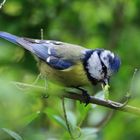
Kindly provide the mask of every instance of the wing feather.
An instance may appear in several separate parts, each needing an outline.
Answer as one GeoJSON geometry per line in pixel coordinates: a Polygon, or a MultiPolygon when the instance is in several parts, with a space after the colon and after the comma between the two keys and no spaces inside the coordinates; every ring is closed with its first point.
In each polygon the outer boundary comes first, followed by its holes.
{"type": "Polygon", "coordinates": [[[32,39],[26,38],[19,38],[17,41],[19,44],[36,55],[41,59],[44,61],[49,65],[54,68],[57,69],[63,70],[68,68],[72,66],[78,62],[80,61],[84,54],[84,53],[87,49],[84,48],[80,46],[67,43],[59,42],[61,41],[45,40],[32,39]]]}

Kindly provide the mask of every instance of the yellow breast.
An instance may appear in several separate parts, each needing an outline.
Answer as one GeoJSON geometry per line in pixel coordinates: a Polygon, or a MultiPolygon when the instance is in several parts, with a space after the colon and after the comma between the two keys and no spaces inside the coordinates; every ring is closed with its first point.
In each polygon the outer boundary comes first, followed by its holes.
{"type": "Polygon", "coordinates": [[[47,79],[65,86],[75,87],[80,86],[85,86],[91,83],[89,81],[88,79],[85,71],[82,64],[80,63],[77,64],[72,67],[65,70],[58,70],[54,69],[48,65],[44,62],[40,62],[39,67],[42,75],[46,77],[47,79]]]}

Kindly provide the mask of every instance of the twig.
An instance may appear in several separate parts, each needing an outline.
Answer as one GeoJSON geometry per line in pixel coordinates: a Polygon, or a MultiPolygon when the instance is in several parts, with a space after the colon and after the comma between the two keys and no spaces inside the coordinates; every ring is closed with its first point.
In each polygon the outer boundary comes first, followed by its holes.
{"type": "Polygon", "coordinates": [[[41,40],[43,40],[44,36],[44,32],[42,28],[40,29],[41,35],[41,40]]]}
{"type": "Polygon", "coordinates": [[[37,89],[37,88],[41,90],[45,90],[46,88],[43,87],[42,86],[34,85],[34,84],[26,84],[27,83],[15,82],[15,81],[12,81],[12,84],[16,85],[17,88],[19,88],[20,90],[26,90],[27,88],[36,88],[37,89]],[[23,87],[26,87],[25,89],[23,87]],[[22,87],[22,88],[21,88],[22,87]]]}
{"type": "Polygon", "coordinates": [[[64,102],[65,98],[63,96],[62,99],[62,104],[64,115],[65,120],[66,122],[67,128],[71,138],[72,139],[74,140],[75,138],[74,139],[73,135],[71,131],[70,124],[69,124],[66,112],[65,105],[65,100],[64,102]]]}
{"type": "MultiPolygon", "coordinates": [[[[106,107],[108,108],[117,110],[125,112],[132,113],[136,115],[139,115],[140,117],[140,108],[135,107],[128,105],[127,105],[123,107],[119,107],[121,108],[113,106],[115,104],[117,106],[122,106],[122,103],[115,102],[110,100],[106,101],[107,100],[97,98],[93,96],[90,96],[89,104],[90,103],[95,104],[106,107]]],[[[71,92],[67,93],[66,92],[63,96],[66,98],[67,98],[80,101],[81,102],[85,103],[85,101],[84,97],[79,94],[71,92]]]]}
{"type": "MultiPolygon", "coordinates": [[[[135,85],[133,85],[135,77],[138,71],[138,70],[139,69],[135,68],[131,81],[130,85],[129,94],[131,94],[132,90],[133,92],[133,86],[135,85]]],[[[130,96],[132,95],[128,95],[130,96]]]]}
{"type": "MultiPolygon", "coordinates": [[[[136,67],[135,69],[130,83],[130,87],[128,91],[124,97],[125,101],[123,102],[123,106],[122,107],[126,105],[127,103],[128,105],[129,100],[131,97],[133,90],[133,88],[134,84],[133,86],[134,80],[134,79],[138,70],[136,67]]],[[[122,100],[123,100],[123,99],[122,98],[122,100]]],[[[121,101],[121,103],[122,103],[122,102],[121,101]]]]}
{"type": "Polygon", "coordinates": [[[6,0],[2,0],[4,1],[0,3],[0,10],[4,4],[5,4],[6,0]]]}
{"type": "MultiPolygon", "coordinates": [[[[122,106],[124,104],[116,102],[110,100],[106,101],[107,100],[97,98],[93,96],[90,96],[90,98],[89,103],[94,104],[95,104],[106,107],[108,108],[117,110],[130,113],[137,115],[139,115],[140,117],[140,108],[128,105],[127,105],[123,107],[119,107],[121,108],[113,106],[114,105],[118,106],[122,106]]],[[[63,96],[63,97],[71,99],[80,101],[81,102],[85,103],[85,99],[81,94],[70,92],[66,92],[68,93],[64,93],[63,96]]],[[[15,85],[19,85],[25,87],[37,88],[42,90],[46,90],[46,88],[41,86],[27,84],[18,82],[11,82],[15,84],[15,85]]]]}

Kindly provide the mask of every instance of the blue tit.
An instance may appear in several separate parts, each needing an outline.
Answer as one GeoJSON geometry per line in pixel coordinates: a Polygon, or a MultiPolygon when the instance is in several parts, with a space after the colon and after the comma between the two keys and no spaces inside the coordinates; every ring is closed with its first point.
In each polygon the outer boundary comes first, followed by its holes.
{"type": "Polygon", "coordinates": [[[16,36],[5,32],[0,32],[0,37],[3,38],[24,48],[32,53],[38,58],[39,62],[39,67],[41,74],[47,78],[52,81],[54,81],[67,87],[83,87],[89,85],[95,85],[99,83],[102,83],[107,84],[109,79],[113,74],[119,70],[120,65],[120,61],[119,57],[112,52],[108,50],[100,49],[88,49],[80,46],[53,40],[46,40],[32,39],[21,37],[16,36]]]}

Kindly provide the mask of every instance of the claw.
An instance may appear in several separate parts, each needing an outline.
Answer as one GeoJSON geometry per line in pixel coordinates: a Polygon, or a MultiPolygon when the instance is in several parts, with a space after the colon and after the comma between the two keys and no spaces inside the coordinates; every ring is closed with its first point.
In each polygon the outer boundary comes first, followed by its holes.
{"type": "Polygon", "coordinates": [[[82,95],[84,99],[85,104],[85,108],[89,103],[90,99],[90,97],[87,91],[86,90],[79,87],[76,89],[80,89],[78,90],[82,91],[82,95]]]}

